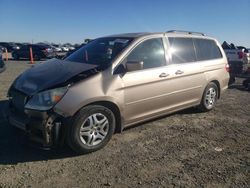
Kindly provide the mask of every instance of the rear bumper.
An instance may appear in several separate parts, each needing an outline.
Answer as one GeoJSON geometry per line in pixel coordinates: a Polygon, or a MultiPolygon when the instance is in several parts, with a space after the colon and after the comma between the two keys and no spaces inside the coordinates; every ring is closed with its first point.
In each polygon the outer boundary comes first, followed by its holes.
{"type": "Polygon", "coordinates": [[[25,110],[25,112],[20,112],[14,108],[12,108],[10,104],[8,111],[8,120],[11,125],[25,132],[31,140],[36,142],[40,144],[44,147],[52,147],[57,145],[62,142],[63,134],[64,131],[62,129],[64,120],[61,117],[55,113],[51,113],[44,111],[25,110]]]}

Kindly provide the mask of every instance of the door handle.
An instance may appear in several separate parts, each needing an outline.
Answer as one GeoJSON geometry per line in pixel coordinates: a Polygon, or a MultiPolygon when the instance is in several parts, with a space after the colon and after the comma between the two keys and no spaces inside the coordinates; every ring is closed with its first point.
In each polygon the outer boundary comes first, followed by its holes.
{"type": "Polygon", "coordinates": [[[177,75],[183,74],[184,72],[180,70],[178,70],[174,73],[177,75]]]}
{"type": "Polygon", "coordinates": [[[162,73],[158,76],[161,78],[169,76],[170,75],[166,73],[162,73]]]}

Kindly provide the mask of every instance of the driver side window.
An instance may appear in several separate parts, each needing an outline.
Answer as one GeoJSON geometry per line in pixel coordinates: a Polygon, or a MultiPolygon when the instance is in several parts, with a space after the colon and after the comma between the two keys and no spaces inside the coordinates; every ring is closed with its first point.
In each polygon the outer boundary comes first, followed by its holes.
{"type": "Polygon", "coordinates": [[[158,67],[165,66],[166,64],[165,53],[162,38],[152,38],[154,39],[149,39],[143,42],[134,48],[131,53],[127,56],[126,61],[127,62],[143,62],[143,69],[153,68],[158,67]]]}

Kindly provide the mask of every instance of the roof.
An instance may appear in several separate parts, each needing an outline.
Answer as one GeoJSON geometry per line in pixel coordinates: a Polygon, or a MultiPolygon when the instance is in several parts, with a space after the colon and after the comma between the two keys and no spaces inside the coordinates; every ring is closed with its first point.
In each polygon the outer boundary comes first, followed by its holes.
{"type": "Polygon", "coordinates": [[[136,38],[149,35],[156,34],[156,33],[143,32],[140,32],[136,33],[125,33],[112,35],[106,36],[109,37],[119,37],[132,38],[136,38]]]}
{"type": "Polygon", "coordinates": [[[118,37],[133,38],[137,38],[147,36],[161,34],[167,34],[169,36],[181,36],[179,35],[184,36],[182,35],[189,36],[196,36],[205,37],[205,34],[197,32],[186,31],[172,30],[171,31],[161,32],[145,32],[131,33],[127,33],[111,35],[107,36],[108,37],[118,37]]]}

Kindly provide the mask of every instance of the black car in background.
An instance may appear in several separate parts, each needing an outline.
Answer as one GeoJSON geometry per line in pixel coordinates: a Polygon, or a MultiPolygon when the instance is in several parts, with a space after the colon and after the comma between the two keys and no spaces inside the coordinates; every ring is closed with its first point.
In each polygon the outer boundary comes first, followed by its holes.
{"type": "Polygon", "coordinates": [[[55,57],[56,54],[55,53],[52,48],[48,45],[28,44],[30,45],[24,45],[18,50],[14,50],[12,53],[12,55],[13,59],[18,60],[22,58],[25,59],[29,59],[30,57],[30,47],[32,48],[33,56],[34,60],[46,59],[55,57]]]}
{"type": "Polygon", "coordinates": [[[9,52],[13,52],[11,51],[16,50],[20,49],[20,47],[14,43],[10,42],[0,42],[0,46],[1,46],[7,49],[8,51],[9,52]]]}
{"type": "Polygon", "coordinates": [[[0,50],[4,53],[6,48],[0,45],[0,50]]]}
{"type": "Polygon", "coordinates": [[[2,52],[0,49],[0,73],[4,71],[5,70],[5,66],[4,62],[2,58],[2,52]]]}

